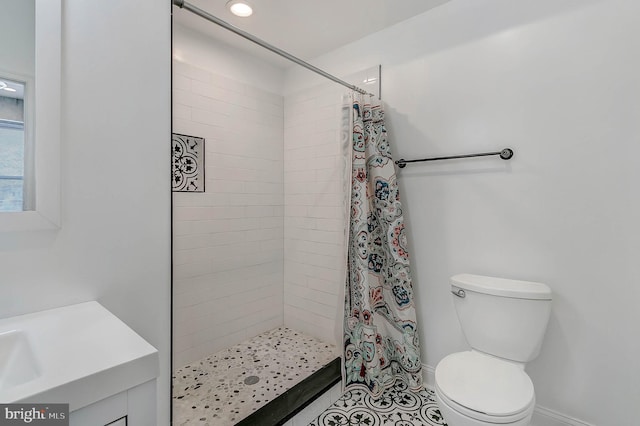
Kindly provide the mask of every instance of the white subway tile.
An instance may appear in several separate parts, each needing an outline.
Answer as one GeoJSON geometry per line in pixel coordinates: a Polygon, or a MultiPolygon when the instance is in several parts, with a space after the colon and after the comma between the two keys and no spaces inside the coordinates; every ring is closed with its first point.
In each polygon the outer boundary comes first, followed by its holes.
{"type": "Polygon", "coordinates": [[[201,261],[199,262],[188,263],[182,264],[174,265],[173,272],[174,278],[176,279],[192,277],[206,274],[211,272],[212,268],[209,262],[205,261],[201,261]]]}
{"type": "Polygon", "coordinates": [[[343,233],[339,232],[318,230],[308,230],[308,235],[310,240],[312,241],[324,243],[332,243],[337,241],[341,241],[343,238],[343,233]]]}
{"type": "Polygon", "coordinates": [[[291,285],[296,285],[300,287],[307,287],[307,283],[310,278],[306,276],[303,272],[296,271],[293,263],[287,266],[287,267],[284,273],[284,283],[291,285]]]}
{"type": "Polygon", "coordinates": [[[244,237],[246,241],[258,242],[260,241],[271,240],[283,237],[283,227],[281,226],[273,228],[265,229],[260,229],[245,231],[244,237]]]}
{"type": "Polygon", "coordinates": [[[274,93],[258,88],[251,88],[250,92],[247,93],[251,95],[259,101],[265,103],[275,106],[279,107],[283,113],[284,107],[284,99],[282,95],[274,93]]]}
{"type": "Polygon", "coordinates": [[[311,208],[310,207],[308,213],[310,217],[322,218],[333,219],[341,219],[344,215],[344,209],[340,206],[315,206],[311,208]]]}
{"type": "Polygon", "coordinates": [[[334,315],[331,319],[317,314],[305,308],[287,304],[284,305],[284,316],[285,326],[295,328],[327,342],[334,342],[335,338],[333,337],[335,325],[335,319],[338,315],[336,311],[327,314],[334,315]]]}
{"type": "Polygon", "coordinates": [[[209,150],[216,145],[211,142],[217,138],[217,128],[209,125],[181,118],[174,117],[173,122],[173,133],[183,134],[205,138],[205,150],[209,150]]]}
{"type": "Polygon", "coordinates": [[[184,236],[189,235],[194,233],[192,223],[186,222],[175,222],[173,225],[173,231],[174,237],[180,236],[184,236]]]}
{"type": "Polygon", "coordinates": [[[246,93],[254,89],[249,86],[245,84],[227,77],[217,74],[212,74],[210,83],[214,86],[239,93],[246,93]]]}
{"type": "Polygon", "coordinates": [[[288,217],[302,217],[306,216],[309,212],[309,208],[307,206],[285,205],[285,216],[288,217]]]}
{"type": "Polygon", "coordinates": [[[180,74],[189,78],[200,81],[205,82],[209,82],[211,79],[211,73],[205,70],[181,61],[175,60],[173,62],[173,73],[180,74]]]}
{"type": "Polygon", "coordinates": [[[190,120],[191,118],[191,108],[187,106],[174,103],[173,107],[172,108],[173,117],[179,119],[183,119],[190,120]]]}
{"type": "Polygon", "coordinates": [[[205,124],[211,126],[222,127],[229,120],[229,116],[216,112],[210,110],[202,109],[194,107],[191,111],[191,118],[194,122],[199,123],[205,124]]]}
{"type": "Polygon", "coordinates": [[[286,205],[309,206],[314,205],[316,197],[310,194],[292,194],[286,191],[285,195],[286,205]]]}
{"type": "Polygon", "coordinates": [[[313,277],[307,277],[307,284],[309,288],[317,291],[331,294],[337,296],[342,294],[344,283],[334,281],[330,281],[317,278],[313,277]]]}
{"type": "Polygon", "coordinates": [[[176,105],[187,106],[185,107],[195,108],[207,111],[211,111],[212,107],[212,100],[198,94],[182,90],[174,89],[173,94],[173,104],[176,105]]]}
{"type": "Polygon", "coordinates": [[[259,229],[280,228],[283,226],[283,218],[281,217],[261,217],[263,218],[258,218],[259,220],[259,229]]]}
{"type": "Polygon", "coordinates": [[[290,162],[285,162],[284,169],[285,172],[290,171],[299,171],[308,170],[310,165],[306,162],[300,161],[288,161],[290,162]]]}
{"type": "Polygon", "coordinates": [[[344,217],[347,210],[346,205],[348,202],[345,198],[345,194],[341,191],[338,193],[327,193],[317,194],[314,201],[313,205],[320,207],[340,207],[341,214],[340,217],[344,217]]]}
{"type": "Polygon", "coordinates": [[[237,92],[234,92],[226,89],[219,86],[214,85],[209,82],[193,81],[192,84],[192,92],[201,96],[221,101],[226,103],[230,103],[231,98],[237,96],[237,92]]]}
{"type": "MultiPolygon", "coordinates": [[[[330,168],[328,169],[320,169],[315,171],[315,176],[318,181],[333,181],[338,182],[342,184],[343,175],[343,171],[339,168],[330,168]]],[[[336,188],[333,192],[339,193],[342,186],[336,188]]]]}
{"type": "Polygon", "coordinates": [[[346,223],[342,218],[338,219],[332,218],[320,218],[316,219],[316,228],[320,230],[331,231],[337,231],[335,232],[344,231],[346,223]]]}
{"type": "Polygon", "coordinates": [[[192,235],[174,236],[173,241],[173,249],[174,253],[183,250],[206,247],[210,244],[210,236],[206,234],[198,234],[196,235],[192,235]]]}
{"type": "MultiPolygon", "coordinates": [[[[239,193],[243,191],[244,186],[244,182],[240,180],[222,179],[214,179],[212,175],[212,178],[206,178],[206,191],[209,193],[239,193]]],[[[208,170],[215,168],[215,164],[206,168],[208,170]]],[[[206,173],[206,175],[213,174],[214,173],[206,173]]]]}
{"type": "Polygon", "coordinates": [[[286,240],[292,239],[297,240],[305,240],[309,238],[309,231],[308,229],[289,227],[285,227],[284,232],[284,236],[286,240]]]}
{"type": "Polygon", "coordinates": [[[172,86],[173,90],[178,90],[191,91],[191,79],[179,73],[175,72],[174,71],[172,81],[172,86]]]}

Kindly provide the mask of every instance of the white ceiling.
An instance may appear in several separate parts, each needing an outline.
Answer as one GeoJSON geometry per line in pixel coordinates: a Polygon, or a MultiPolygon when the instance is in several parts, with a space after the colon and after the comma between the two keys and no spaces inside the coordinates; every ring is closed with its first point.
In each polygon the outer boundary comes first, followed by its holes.
{"type": "MultiPolygon", "coordinates": [[[[311,59],[445,3],[451,0],[249,0],[255,13],[249,18],[240,18],[232,15],[226,7],[227,0],[185,0],[193,5],[206,11],[304,60],[311,59]]],[[[200,32],[259,56],[279,66],[289,66],[286,62],[275,55],[232,33],[187,11],[174,6],[174,23],[200,32]]]]}

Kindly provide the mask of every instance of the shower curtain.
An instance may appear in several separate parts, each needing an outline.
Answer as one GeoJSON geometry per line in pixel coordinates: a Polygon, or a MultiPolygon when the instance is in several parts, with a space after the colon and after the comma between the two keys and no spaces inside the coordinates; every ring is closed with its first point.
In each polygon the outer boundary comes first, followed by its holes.
{"type": "Polygon", "coordinates": [[[344,370],[345,388],[365,388],[373,397],[377,397],[397,380],[402,380],[410,389],[420,389],[422,385],[421,366],[414,300],[402,207],[400,201],[394,165],[387,137],[382,106],[368,96],[353,94],[351,100],[351,160],[350,217],[347,254],[348,260],[345,296],[344,339],[344,370]]]}

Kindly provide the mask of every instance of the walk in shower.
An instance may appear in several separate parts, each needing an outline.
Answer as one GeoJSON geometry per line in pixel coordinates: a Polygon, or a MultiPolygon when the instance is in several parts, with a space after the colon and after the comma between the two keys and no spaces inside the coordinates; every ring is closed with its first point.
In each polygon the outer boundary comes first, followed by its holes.
{"type": "MultiPolygon", "coordinates": [[[[226,425],[251,424],[251,414],[268,415],[264,407],[272,404],[280,419],[290,417],[317,394],[340,382],[339,364],[345,272],[345,209],[344,172],[346,165],[341,130],[343,86],[328,82],[284,95],[266,85],[265,78],[276,73],[258,59],[239,52],[227,53],[212,40],[174,23],[173,100],[174,164],[173,233],[173,424],[226,425]],[[261,67],[263,79],[250,80],[231,71],[248,69],[261,67]]],[[[377,88],[378,66],[361,74],[377,88]]]]}
{"type": "MultiPolygon", "coordinates": [[[[300,139],[297,112],[305,96],[287,98],[180,61],[174,61],[174,133],[203,139],[204,167],[203,192],[174,192],[174,251],[173,424],[235,424],[326,365],[338,356],[335,335],[343,271],[343,219],[337,139],[328,138],[326,145],[334,145],[333,153],[318,154],[316,144],[333,131],[316,127],[317,135],[300,139]]],[[[340,97],[332,96],[328,108],[336,111],[340,97]]]]}

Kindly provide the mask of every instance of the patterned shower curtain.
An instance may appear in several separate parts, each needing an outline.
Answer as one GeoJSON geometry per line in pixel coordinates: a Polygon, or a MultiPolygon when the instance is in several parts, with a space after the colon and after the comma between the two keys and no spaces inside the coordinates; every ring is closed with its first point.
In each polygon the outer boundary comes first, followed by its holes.
{"type": "Polygon", "coordinates": [[[352,100],[352,139],[351,202],[349,231],[347,279],[345,297],[344,348],[344,375],[346,388],[366,388],[373,397],[377,397],[398,379],[403,381],[412,389],[422,388],[421,366],[416,318],[402,206],[400,202],[394,164],[392,159],[381,104],[372,104],[368,97],[354,94],[352,100]]]}

